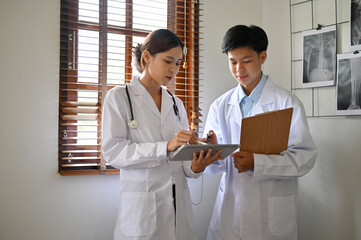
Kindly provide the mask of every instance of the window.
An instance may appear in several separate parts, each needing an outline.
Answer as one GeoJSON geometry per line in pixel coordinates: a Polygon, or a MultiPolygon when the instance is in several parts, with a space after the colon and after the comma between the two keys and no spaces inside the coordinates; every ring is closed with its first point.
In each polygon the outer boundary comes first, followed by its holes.
{"type": "Polygon", "coordinates": [[[107,174],[115,174],[119,171],[106,164],[101,155],[101,123],[102,101],[110,88],[130,82],[132,75],[139,73],[131,66],[132,47],[142,42],[150,31],[161,28],[168,28],[177,34],[187,48],[187,53],[184,58],[186,60],[177,77],[169,86],[170,90],[183,100],[186,108],[191,127],[199,131],[200,114],[199,103],[199,38],[200,33],[199,19],[200,3],[195,0],[61,0],[60,61],[59,126],[59,174],[64,175],[107,174]]]}

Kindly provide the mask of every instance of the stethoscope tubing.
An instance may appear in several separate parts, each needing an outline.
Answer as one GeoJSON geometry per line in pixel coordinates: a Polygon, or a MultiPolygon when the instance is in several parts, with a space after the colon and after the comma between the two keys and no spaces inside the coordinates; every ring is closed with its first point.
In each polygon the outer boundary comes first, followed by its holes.
{"type": "Polygon", "coordinates": [[[134,117],[132,105],[128,89],[128,84],[126,84],[126,92],[130,108],[131,116],[131,121],[135,120],[134,119],[134,117]]]}
{"type": "MultiPolygon", "coordinates": [[[[134,118],[134,116],[132,104],[130,97],[129,91],[128,88],[128,84],[126,84],[125,89],[126,87],[126,92],[129,104],[129,106],[131,114],[131,118],[128,123],[129,127],[134,128],[135,128],[138,126],[137,122],[134,118]],[[134,123],[135,121],[136,125],[132,125],[131,123],[134,123]],[[136,127],[132,127],[135,126],[137,126],[136,127]]],[[[166,90],[171,97],[172,97],[173,105],[173,109],[175,114],[179,121],[180,121],[179,111],[174,97],[172,93],[170,91],[166,90]]]]}

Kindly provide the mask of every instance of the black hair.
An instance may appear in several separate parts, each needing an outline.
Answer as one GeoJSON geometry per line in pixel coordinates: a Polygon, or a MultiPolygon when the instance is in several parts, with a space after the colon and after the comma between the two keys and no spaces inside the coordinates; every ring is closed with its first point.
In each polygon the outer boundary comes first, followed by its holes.
{"type": "Polygon", "coordinates": [[[175,47],[180,46],[183,50],[183,44],[177,35],[171,31],[167,29],[158,29],[148,34],[143,44],[139,44],[135,47],[133,47],[133,64],[140,73],[142,73],[144,69],[145,63],[142,57],[144,51],[148,51],[153,56],[158,53],[165,52],[175,47]]]}
{"type": "Polygon", "coordinates": [[[250,47],[259,54],[260,53],[267,50],[268,44],[268,39],[266,34],[264,30],[258,26],[252,25],[248,26],[242,25],[236,25],[228,30],[225,35],[223,39],[222,46],[222,53],[228,53],[228,51],[232,50],[239,47],[250,47]]]}

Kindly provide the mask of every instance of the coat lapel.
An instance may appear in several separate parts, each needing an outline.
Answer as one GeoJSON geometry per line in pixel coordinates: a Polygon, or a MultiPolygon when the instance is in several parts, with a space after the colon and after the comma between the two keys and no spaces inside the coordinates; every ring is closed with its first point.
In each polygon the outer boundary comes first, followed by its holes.
{"type": "Polygon", "coordinates": [[[257,114],[267,112],[273,110],[273,106],[275,95],[275,86],[272,81],[268,78],[265,85],[260,98],[258,102],[256,104],[253,110],[251,115],[253,116],[257,114]]]}
{"type": "Polygon", "coordinates": [[[143,102],[143,106],[144,106],[148,109],[156,116],[160,119],[161,117],[161,115],[152,97],[151,96],[142,84],[140,83],[139,78],[140,77],[133,77],[131,84],[130,82],[131,90],[136,98],[141,98],[139,99],[143,102]]]}
{"type": "MultiPolygon", "coordinates": [[[[161,112],[160,117],[161,115],[161,121],[163,125],[165,121],[169,114],[174,111],[173,108],[173,101],[171,95],[167,92],[165,88],[162,87],[162,99],[161,108],[161,112]]],[[[178,109],[180,108],[178,105],[178,109]]]]}
{"type": "Polygon", "coordinates": [[[227,119],[230,119],[230,123],[236,123],[240,128],[242,119],[242,114],[240,108],[238,100],[238,93],[240,85],[238,85],[238,86],[233,92],[230,98],[229,99],[228,104],[229,110],[227,115],[227,119]]]}

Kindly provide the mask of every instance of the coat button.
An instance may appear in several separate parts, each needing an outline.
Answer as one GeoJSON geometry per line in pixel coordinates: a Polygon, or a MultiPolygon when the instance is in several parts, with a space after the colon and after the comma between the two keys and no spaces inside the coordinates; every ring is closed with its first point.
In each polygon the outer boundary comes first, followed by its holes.
{"type": "Polygon", "coordinates": [[[244,178],[240,178],[240,181],[241,183],[245,181],[244,178]]]}

